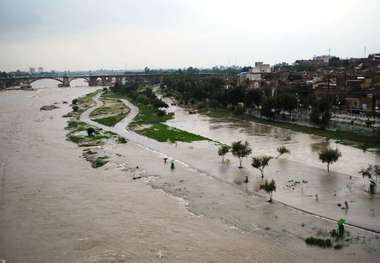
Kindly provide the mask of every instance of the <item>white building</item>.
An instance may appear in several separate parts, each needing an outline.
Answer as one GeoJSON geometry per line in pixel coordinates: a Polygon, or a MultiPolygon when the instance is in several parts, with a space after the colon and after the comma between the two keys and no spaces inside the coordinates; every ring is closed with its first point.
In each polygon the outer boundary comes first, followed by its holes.
{"type": "Polygon", "coordinates": [[[250,71],[250,73],[270,73],[271,71],[271,69],[270,64],[265,64],[262,62],[255,62],[255,67],[253,67],[250,71]]]}
{"type": "Polygon", "coordinates": [[[259,88],[262,80],[263,80],[262,75],[264,73],[270,73],[271,71],[271,67],[269,64],[265,64],[262,62],[255,62],[255,67],[253,67],[247,72],[243,72],[239,74],[239,82],[241,83],[248,82],[251,86],[255,88],[259,88]]]}

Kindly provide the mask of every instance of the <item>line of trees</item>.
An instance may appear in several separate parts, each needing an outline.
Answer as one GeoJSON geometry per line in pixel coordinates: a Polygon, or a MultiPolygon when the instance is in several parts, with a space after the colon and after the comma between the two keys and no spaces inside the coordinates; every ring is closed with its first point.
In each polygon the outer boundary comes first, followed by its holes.
{"type": "Polygon", "coordinates": [[[294,111],[299,108],[308,109],[312,109],[310,116],[312,123],[323,129],[328,126],[331,116],[333,101],[329,98],[316,99],[307,88],[301,85],[292,87],[283,87],[273,90],[269,87],[261,88],[250,88],[246,82],[236,86],[236,80],[228,81],[221,78],[215,77],[202,78],[184,74],[185,75],[168,77],[164,78],[161,84],[162,91],[168,96],[174,97],[182,104],[189,104],[200,107],[223,108],[235,109],[235,113],[243,113],[248,109],[256,108],[260,110],[262,115],[268,118],[277,118],[284,112],[288,112],[291,118],[294,111]],[[241,110],[241,105],[245,106],[241,110]]]}

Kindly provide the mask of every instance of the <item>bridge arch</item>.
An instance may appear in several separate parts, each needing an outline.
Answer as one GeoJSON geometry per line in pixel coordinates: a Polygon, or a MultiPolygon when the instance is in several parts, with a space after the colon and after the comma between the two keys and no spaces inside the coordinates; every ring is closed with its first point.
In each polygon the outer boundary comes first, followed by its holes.
{"type": "MultiPolygon", "coordinates": [[[[73,84],[72,85],[73,81],[75,83],[75,82],[83,80],[87,83],[86,86],[90,85],[89,84],[90,79],[87,77],[73,77],[69,79],[70,86],[72,86],[73,84]]],[[[74,85],[74,87],[75,86],[77,85],[74,85]]]]}
{"type": "Polygon", "coordinates": [[[32,83],[37,81],[46,79],[51,80],[55,80],[61,83],[63,83],[63,80],[58,78],[50,77],[40,77],[42,78],[37,78],[29,80],[29,83],[32,84],[32,83]]]}

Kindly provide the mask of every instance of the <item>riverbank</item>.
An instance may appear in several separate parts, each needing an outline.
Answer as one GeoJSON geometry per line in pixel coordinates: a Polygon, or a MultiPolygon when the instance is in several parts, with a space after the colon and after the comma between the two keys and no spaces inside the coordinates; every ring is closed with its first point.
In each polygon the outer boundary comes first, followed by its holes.
{"type": "Polygon", "coordinates": [[[380,150],[380,136],[368,136],[347,131],[338,131],[324,130],[317,128],[304,126],[293,123],[283,122],[278,121],[259,118],[246,114],[237,115],[232,113],[232,112],[224,109],[208,108],[198,111],[201,113],[213,118],[228,118],[240,120],[244,120],[251,121],[262,124],[267,125],[271,125],[273,126],[291,130],[296,132],[300,132],[308,134],[311,134],[335,140],[341,144],[349,145],[365,150],[369,148],[371,149],[380,150]]]}

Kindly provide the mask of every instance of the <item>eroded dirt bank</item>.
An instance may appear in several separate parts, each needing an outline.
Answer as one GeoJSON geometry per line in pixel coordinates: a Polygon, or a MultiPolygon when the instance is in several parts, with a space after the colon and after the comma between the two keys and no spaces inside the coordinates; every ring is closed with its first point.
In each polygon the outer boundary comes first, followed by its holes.
{"type": "Polygon", "coordinates": [[[103,148],[113,159],[103,167],[94,170],[81,156],[83,150],[65,139],[66,120],[60,116],[70,111],[70,107],[61,101],[70,101],[93,90],[86,88],[63,89],[54,88],[29,92],[11,91],[0,93],[0,258],[8,262],[320,262],[322,257],[324,262],[375,262],[379,257],[378,244],[374,235],[362,232],[354,232],[366,244],[357,243],[338,251],[307,247],[301,237],[322,227],[327,230],[334,224],[277,206],[270,206],[260,198],[249,196],[225,183],[177,165],[173,172],[164,164],[161,156],[131,143],[108,145],[103,148]],[[40,111],[40,106],[55,103],[60,108],[50,111],[40,111]],[[137,173],[143,176],[140,180],[132,180],[137,173]],[[182,197],[189,201],[189,209],[183,199],[174,196],[182,197]],[[155,190],[150,185],[167,191],[155,190]],[[305,227],[298,226],[300,222],[305,223],[305,227]]]}

